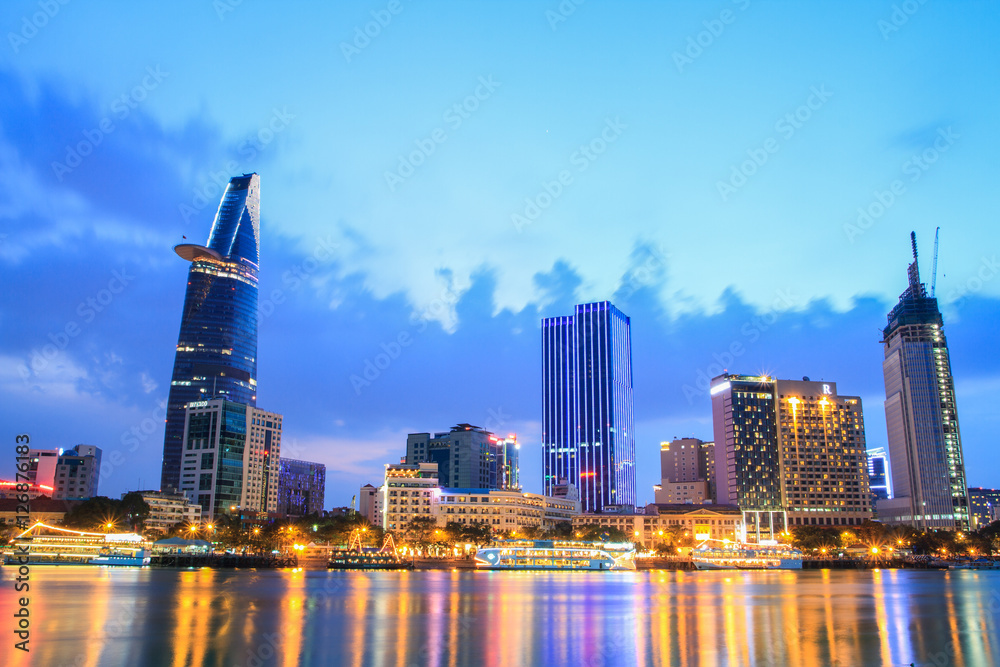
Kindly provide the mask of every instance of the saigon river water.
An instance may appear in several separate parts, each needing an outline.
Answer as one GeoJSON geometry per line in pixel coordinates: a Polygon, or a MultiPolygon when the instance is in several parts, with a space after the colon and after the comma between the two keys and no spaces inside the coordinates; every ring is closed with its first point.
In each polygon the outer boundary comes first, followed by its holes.
{"type": "Polygon", "coordinates": [[[223,667],[278,665],[347,665],[389,667],[416,665],[844,665],[1000,665],[1000,571],[923,571],[917,570],[725,572],[477,572],[473,571],[339,572],[291,570],[234,571],[32,566],[30,576],[30,654],[13,650],[17,596],[13,589],[14,568],[3,566],[0,584],[1,664],[54,667],[207,665],[223,667]]]}

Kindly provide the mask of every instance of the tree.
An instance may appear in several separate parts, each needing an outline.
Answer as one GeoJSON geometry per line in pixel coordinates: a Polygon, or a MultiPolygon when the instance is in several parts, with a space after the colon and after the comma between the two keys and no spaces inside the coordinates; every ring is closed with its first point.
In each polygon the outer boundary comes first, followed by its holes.
{"type": "Polygon", "coordinates": [[[149,505],[143,498],[139,492],[134,491],[125,494],[119,502],[120,510],[123,515],[126,522],[130,525],[133,532],[141,533],[144,527],[144,522],[149,516],[151,509],[149,505]]]}
{"type": "Polygon", "coordinates": [[[114,500],[107,497],[97,496],[84,501],[74,507],[64,516],[63,525],[69,527],[89,531],[102,531],[109,532],[116,529],[120,530],[126,519],[121,506],[121,501],[114,500]]]}

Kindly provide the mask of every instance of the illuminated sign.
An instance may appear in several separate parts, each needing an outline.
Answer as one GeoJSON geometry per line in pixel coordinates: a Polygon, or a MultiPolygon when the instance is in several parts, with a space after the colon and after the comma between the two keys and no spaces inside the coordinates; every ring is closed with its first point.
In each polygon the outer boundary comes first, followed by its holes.
{"type": "Polygon", "coordinates": [[[715,386],[710,389],[710,394],[714,396],[731,388],[731,384],[728,380],[715,386]]]}
{"type": "Polygon", "coordinates": [[[833,393],[831,388],[829,384],[823,384],[822,386],[822,390],[823,394],[830,395],[833,393]]]}

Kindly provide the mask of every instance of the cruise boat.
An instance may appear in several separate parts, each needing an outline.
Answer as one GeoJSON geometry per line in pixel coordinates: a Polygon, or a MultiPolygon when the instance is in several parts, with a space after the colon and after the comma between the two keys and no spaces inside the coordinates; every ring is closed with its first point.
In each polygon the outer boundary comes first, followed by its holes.
{"type": "Polygon", "coordinates": [[[330,569],[369,570],[392,570],[413,569],[413,563],[400,556],[397,550],[391,534],[386,534],[382,547],[379,549],[362,547],[361,532],[356,530],[352,535],[350,546],[346,549],[339,549],[331,551],[327,566],[330,569]]]}
{"type": "Polygon", "coordinates": [[[477,550],[476,557],[477,569],[492,570],[574,570],[592,571],[615,570],[635,570],[635,549],[632,543],[587,543],[544,540],[501,541],[477,550]]]}
{"type": "Polygon", "coordinates": [[[760,544],[724,543],[720,546],[711,546],[704,542],[690,553],[696,570],[737,569],[802,569],[802,551],[786,545],[764,545],[760,544]]]}
{"type": "Polygon", "coordinates": [[[149,565],[151,556],[150,545],[142,536],[135,533],[91,533],[52,526],[38,522],[12,539],[3,550],[3,561],[5,565],[81,565],[142,566],[149,565]]]}

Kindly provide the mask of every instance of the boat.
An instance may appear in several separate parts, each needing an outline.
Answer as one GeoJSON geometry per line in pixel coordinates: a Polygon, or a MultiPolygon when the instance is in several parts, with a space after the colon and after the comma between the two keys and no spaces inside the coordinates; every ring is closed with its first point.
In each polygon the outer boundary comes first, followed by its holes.
{"type": "Polygon", "coordinates": [[[13,538],[3,550],[3,564],[8,565],[94,565],[117,566],[149,566],[151,553],[149,542],[137,533],[92,533],[47,525],[39,521],[23,532],[13,538]]]}
{"type": "Polygon", "coordinates": [[[980,558],[975,560],[953,561],[946,561],[947,565],[947,569],[954,570],[959,570],[963,569],[972,570],[996,570],[1000,569],[1000,562],[984,558],[980,558]]]}
{"type": "Polygon", "coordinates": [[[742,570],[761,569],[765,570],[778,569],[802,569],[802,551],[786,545],[747,544],[741,543],[724,543],[720,546],[709,545],[706,541],[691,551],[691,557],[696,570],[742,570]]]}
{"type": "Polygon", "coordinates": [[[391,534],[386,534],[382,547],[378,549],[361,546],[361,531],[354,530],[348,549],[331,550],[327,565],[328,569],[363,570],[400,570],[413,568],[413,563],[400,556],[391,534]]]}
{"type": "Polygon", "coordinates": [[[490,570],[555,570],[590,571],[635,570],[635,550],[632,543],[615,543],[597,542],[587,543],[546,540],[495,541],[491,546],[478,549],[475,557],[477,569],[490,570]]]}

